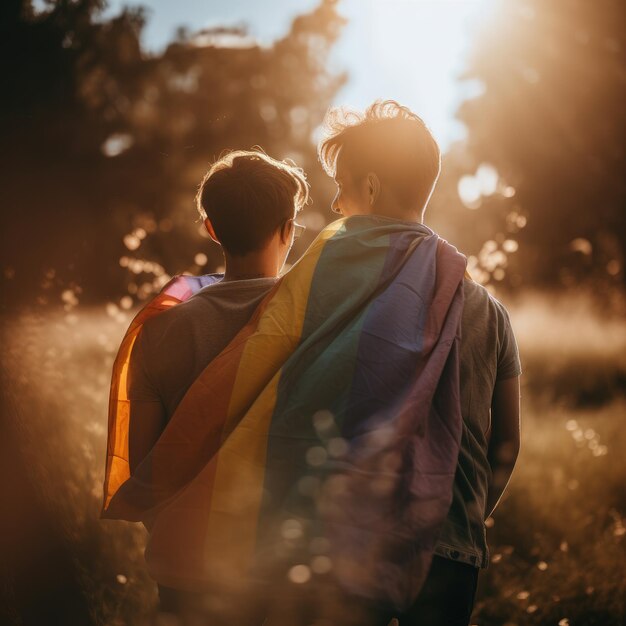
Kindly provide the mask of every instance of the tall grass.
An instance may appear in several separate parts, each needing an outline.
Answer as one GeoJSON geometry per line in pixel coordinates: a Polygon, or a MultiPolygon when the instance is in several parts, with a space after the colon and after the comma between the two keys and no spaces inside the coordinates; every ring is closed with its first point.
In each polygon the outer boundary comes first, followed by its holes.
{"type": "Polygon", "coordinates": [[[17,599],[18,611],[29,616],[25,623],[74,625],[66,619],[72,613],[68,607],[86,600],[87,608],[79,623],[116,625],[141,623],[155,601],[155,592],[143,566],[144,531],[139,525],[107,522],[98,520],[101,500],[106,438],[106,411],[110,371],[116,345],[123,333],[126,319],[108,317],[104,311],[85,311],[80,314],[57,312],[40,315],[30,314],[2,322],[2,364],[4,393],[10,400],[7,414],[11,437],[0,445],[17,445],[21,462],[16,471],[25,472],[32,489],[17,496],[28,500],[27,509],[31,514],[48,523],[47,536],[56,549],[67,554],[73,570],[71,580],[57,589],[57,567],[50,563],[45,545],[32,554],[29,547],[37,530],[20,538],[24,544],[24,558],[32,562],[33,573],[42,568],[48,571],[48,586],[68,596],[67,601],[40,611],[31,619],[34,605],[46,601],[30,593],[28,577],[19,583],[27,589],[10,590],[9,596],[17,599]]]}
{"type": "Polygon", "coordinates": [[[626,309],[623,303],[618,302],[610,309],[602,310],[600,302],[591,295],[582,293],[548,297],[542,294],[526,293],[519,296],[511,310],[511,316],[522,354],[524,374],[523,381],[526,393],[536,402],[566,404],[571,407],[590,406],[600,406],[615,397],[626,395],[626,325],[624,316],[626,309]]]}
{"type": "Polygon", "coordinates": [[[624,574],[626,559],[625,515],[626,435],[624,431],[625,400],[618,400],[602,408],[575,411],[565,408],[536,405],[527,399],[525,407],[521,455],[507,494],[490,523],[489,538],[492,564],[482,576],[473,623],[481,625],[514,624],[520,626],[534,624],[577,624],[620,625],[626,615],[626,581],[624,574]]]}

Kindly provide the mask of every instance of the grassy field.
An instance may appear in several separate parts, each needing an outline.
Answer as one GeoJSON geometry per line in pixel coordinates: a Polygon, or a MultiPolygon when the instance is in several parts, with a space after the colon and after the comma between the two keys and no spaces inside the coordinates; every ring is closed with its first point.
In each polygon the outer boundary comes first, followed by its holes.
{"type": "MultiPolygon", "coordinates": [[[[528,295],[510,306],[521,349],[524,369],[523,440],[519,463],[506,496],[489,525],[492,566],[482,574],[473,623],[482,626],[568,625],[572,626],[626,624],[626,367],[626,328],[623,321],[594,312],[584,297],[554,300],[528,295]]],[[[143,566],[144,531],[138,525],[98,520],[103,472],[109,372],[118,343],[129,320],[128,314],[110,307],[26,313],[20,317],[2,320],[2,388],[4,413],[0,470],[13,503],[4,514],[1,549],[6,556],[0,617],[10,623],[48,624],[133,625],[147,623],[157,597],[143,566]]]]}

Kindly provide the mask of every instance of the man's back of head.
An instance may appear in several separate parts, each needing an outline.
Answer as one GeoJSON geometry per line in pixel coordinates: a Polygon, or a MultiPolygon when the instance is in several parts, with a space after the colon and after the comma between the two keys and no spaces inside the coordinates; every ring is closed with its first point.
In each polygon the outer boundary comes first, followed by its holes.
{"type": "Polygon", "coordinates": [[[413,221],[421,221],[424,209],[432,193],[441,168],[441,157],[438,145],[422,119],[407,108],[392,100],[374,102],[362,113],[347,110],[342,107],[330,109],[325,119],[324,136],[318,147],[318,155],[327,174],[335,179],[339,188],[332,209],[346,216],[372,213],[413,221]]]}
{"type": "Polygon", "coordinates": [[[207,225],[209,232],[222,246],[227,257],[243,257],[261,251],[281,228],[293,219],[296,213],[307,203],[309,195],[307,182],[303,171],[292,163],[276,160],[260,150],[239,150],[226,153],[212,165],[202,180],[196,198],[197,209],[207,225]]]}

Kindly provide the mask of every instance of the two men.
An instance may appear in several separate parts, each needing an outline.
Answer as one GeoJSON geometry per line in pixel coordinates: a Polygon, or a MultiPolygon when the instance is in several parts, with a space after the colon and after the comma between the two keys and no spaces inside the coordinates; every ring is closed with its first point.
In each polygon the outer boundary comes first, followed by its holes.
{"type": "Polygon", "coordinates": [[[506,311],[487,291],[463,276],[464,258],[422,224],[424,212],[440,171],[439,149],[422,121],[407,109],[391,101],[373,104],[363,116],[342,117],[341,111],[330,111],[319,153],[322,164],[338,185],[332,208],[345,218],[329,226],[288,274],[275,283],[291,243],[294,213],[306,199],[306,184],[299,171],[264,157],[240,157],[211,168],[198,194],[210,234],[224,246],[226,278],[145,322],[129,352],[129,449],[109,445],[111,455],[129,458],[128,478],[109,486],[104,515],[145,521],[152,533],[145,559],[160,588],[162,607],[182,613],[204,610],[232,616],[232,605],[252,587],[242,582],[241,572],[279,601],[254,604],[238,613],[237,623],[253,623],[265,614],[274,614],[278,624],[312,623],[319,617],[335,623],[385,624],[396,615],[402,624],[468,624],[479,570],[488,564],[484,520],[495,506],[510,476],[519,446],[519,358],[506,311]],[[290,592],[309,584],[328,593],[329,603],[290,592]],[[271,168],[254,177],[258,165],[271,168]],[[227,591],[214,593],[227,580],[227,591]],[[247,171],[234,167],[246,161],[247,171]]]}

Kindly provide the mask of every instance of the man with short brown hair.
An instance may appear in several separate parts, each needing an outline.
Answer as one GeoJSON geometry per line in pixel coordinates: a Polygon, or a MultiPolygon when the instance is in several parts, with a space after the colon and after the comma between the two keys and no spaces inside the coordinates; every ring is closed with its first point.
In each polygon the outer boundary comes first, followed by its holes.
{"type": "MultiPolygon", "coordinates": [[[[128,398],[130,402],[129,463],[131,476],[156,443],[186,392],[206,366],[222,351],[249,320],[260,302],[274,286],[295,238],[304,228],[295,222],[295,215],[308,201],[308,185],[303,172],[293,164],[275,160],[258,150],[229,152],[213,164],[203,179],[196,198],[198,210],[211,237],[222,246],[225,259],[225,275],[214,275],[212,282],[181,303],[152,317],[145,322],[132,349],[128,380],[128,398]]],[[[185,516],[180,516],[178,525],[172,525],[169,519],[166,532],[162,529],[157,516],[158,534],[151,536],[146,552],[146,561],[151,575],[158,582],[162,610],[183,615],[198,613],[203,616],[204,600],[198,588],[187,580],[195,554],[182,548],[178,535],[188,533],[185,516]]],[[[202,552],[202,546],[197,545],[194,552],[202,552]]]]}

